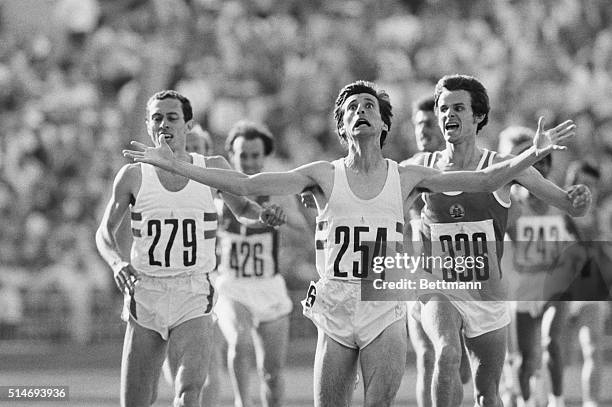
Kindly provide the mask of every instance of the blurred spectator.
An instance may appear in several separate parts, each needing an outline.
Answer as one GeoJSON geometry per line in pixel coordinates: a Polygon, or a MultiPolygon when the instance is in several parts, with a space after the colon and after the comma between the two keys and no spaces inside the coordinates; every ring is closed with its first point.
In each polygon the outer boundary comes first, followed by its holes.
{"type": "Polygon", "coordinates": [[[212,139],[210,135],[207,131],[203,130],[200,124],[196,123],[191,130],[187,134],[186,145],[186,149],[188,152],[192,152],[208,156],[213,153],[213,143],[212,139]]]}
{"type": "Polygon", "coordinates": [[[60,0],[56,2],[55,11],[57,20],[69,35],[78,35],[91,33],[97,26],[100,15],[100,7],[97,0],[60,0]]]}
{"type": "Polygon", "coordinates": [[[21,294],[17,286],[7,284],[0,280],[0,340],[16,339],[18,327],[22,321],[23,315],[23,308],[21,294]]]}

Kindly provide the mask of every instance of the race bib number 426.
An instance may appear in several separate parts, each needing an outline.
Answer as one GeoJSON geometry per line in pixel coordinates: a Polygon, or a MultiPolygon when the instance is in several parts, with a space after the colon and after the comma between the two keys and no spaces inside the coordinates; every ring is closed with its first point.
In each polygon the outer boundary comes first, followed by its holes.
{"type": "Polygon", "coordinates": [[[221,251],[221,265],[223,270],[227,271],[231,271],[235,278],[266,277],[270,277],[274,274],[275,270],[274,260],[272,255],[273,239],[271,234],[268,233],[264,234],[256,234],[248,236],[242,236],[238,239],[226,238],[222,237],[220,241],[221,251]]]}

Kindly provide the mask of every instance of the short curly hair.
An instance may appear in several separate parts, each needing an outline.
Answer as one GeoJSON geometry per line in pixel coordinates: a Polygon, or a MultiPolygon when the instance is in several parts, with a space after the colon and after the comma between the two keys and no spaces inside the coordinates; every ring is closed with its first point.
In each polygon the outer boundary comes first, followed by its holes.
{"type": "Polygon", "coordinates": [[[389,96],[384,90],[378,88],[374,83],[367,81],[360,80],[344,86],[339,93],[335,101],[334,116],[336,123],[337,132],[342,144],[347,144],[347,136],[342,131],[344,110],[343,112],[342,107],[347,98],[355,94],[366,93],[371,95],[377,98],[382,121],[387,125],[387,130],[382,131],[380,142],[380,147],[382,148],[386,139],[388,132],[391,128],[392,108],[389,96]]]}
{"type": "Polygon", "coordinates": [[[178,100],[181,104],[184,120],[186,122],[190,121],[193,117],[193,112],[191,104],[188,98],[184,96],[178,92],[174,90],[164,90],[156,93],[151,96],[148,100],[146,104],[146,111],[148,116],[148,109],[150,104],[155,100],[162,100],[170,98],[178,100]]]}

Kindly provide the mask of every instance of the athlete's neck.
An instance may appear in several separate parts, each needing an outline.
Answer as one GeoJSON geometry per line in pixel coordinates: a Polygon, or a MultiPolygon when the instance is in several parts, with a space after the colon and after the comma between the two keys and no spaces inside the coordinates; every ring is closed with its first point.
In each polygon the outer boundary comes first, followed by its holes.
{"type": "Polygon", "coordinates": [[[465,170],[472,169],[478,163],[481,153],[475,142],[475,138],[471,138],[460,143],[446,143],[446,147],[443,153],[443,160],[448,169],[457,170],[465,170]]]}
{"type": "MultiPolygon", "coordinates": [[[[173,182],[179,181],[184,183],[188,182],[188,178],[183,176],[166,170],[162,168],[156,167],[155,170],[159,176],[166,180],[173,182]]],[[[193,157],[185,150],[178,152],[173,152],[174,159],[187,162],[193,164],[193,157]]]]}
{"type": "Polygon", "coordinates": [[[378,169],[385,165],[386,165],[378,140],[376,140],[376,144],[370,143],[349,143],[348,153],[344,161],[347,168],[352,170],[357,173],[368,173],[378,169]]]}

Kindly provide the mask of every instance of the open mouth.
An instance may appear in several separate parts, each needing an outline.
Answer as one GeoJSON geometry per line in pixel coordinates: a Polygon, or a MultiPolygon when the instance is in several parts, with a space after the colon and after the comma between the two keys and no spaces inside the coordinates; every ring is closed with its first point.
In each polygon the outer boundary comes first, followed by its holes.
{"type": "Polygon", "coordinates": [[[445,126],[445,130],[450,130],[448,131],[457,130],[459,128],[459,124],[455,123],[447,123],[445,126]]]}
{"type": "Polygon", "coordinates": [[[358,128],[360,126],[365,125],[369,127],[370,125],[370,123],[365,119],[363,118],[359,118],[355,123],[354,128],[358,128]]]}

